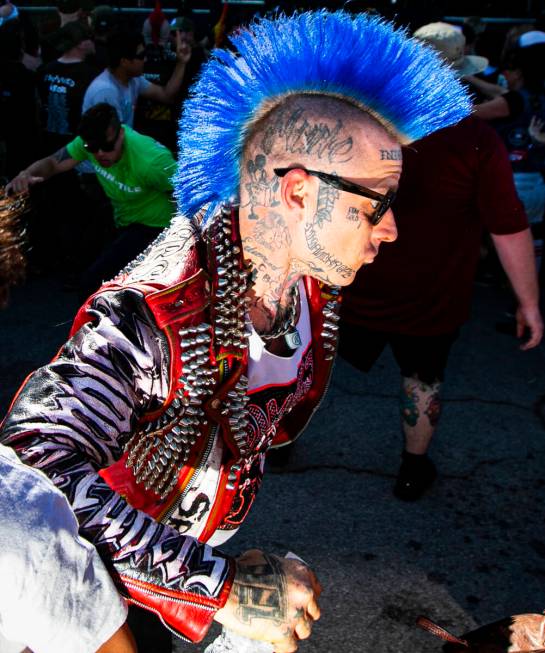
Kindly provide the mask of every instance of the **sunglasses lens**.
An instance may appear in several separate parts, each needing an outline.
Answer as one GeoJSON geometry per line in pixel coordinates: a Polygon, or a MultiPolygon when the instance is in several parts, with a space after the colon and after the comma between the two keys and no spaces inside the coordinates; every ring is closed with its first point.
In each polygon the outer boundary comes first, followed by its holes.
{"type": "Polygon", "coordinates": [[[116,135],[114,139],[110,141],[98,142],[88,142],[84,143],[84,146],[87,151],[94,154],[99,151],[106,152],[112,152],[115,148],[117,141],[119,137],[120,130],[118,130],[116,135]]]}
{"type": "Polygon", "coordinates": [[[396,196],[395,192],[388,192],[384,199],[378,207],[372,223],[375,227],[378,224],[385,214],[390,208],[396,196]]]}

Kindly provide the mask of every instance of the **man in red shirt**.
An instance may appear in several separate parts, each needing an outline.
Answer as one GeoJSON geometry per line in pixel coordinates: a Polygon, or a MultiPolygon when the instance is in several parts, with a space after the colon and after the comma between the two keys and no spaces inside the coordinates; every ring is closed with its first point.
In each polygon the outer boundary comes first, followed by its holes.
{"type": "Polygon", "coordinates": [[[450,349],[469,313],[472,287],[483,229],[489,230],[501,262],[518,300],[517,333],[520,338],[527,327],[531,336],[520,348],[526,350],[538,345],[544,331],[538,304],[538,287],[531,234],[523,207],[517,196],[506,150],[493,129],[477,118],[469,117],[456,125],[439,131],[403,149],[403,170],[394,210],[399,233],[397,241],[381,251],[373,265],[361,269],[354,283],[345,290],[339,353],[360,369],[368,372],[387,343],[391,346],[402,375],[401,414],[405,445],[394,494],[402,500],[416,500],[433,483],[437,472],[427,453],[441,411],[440,390],[450,349]]]}

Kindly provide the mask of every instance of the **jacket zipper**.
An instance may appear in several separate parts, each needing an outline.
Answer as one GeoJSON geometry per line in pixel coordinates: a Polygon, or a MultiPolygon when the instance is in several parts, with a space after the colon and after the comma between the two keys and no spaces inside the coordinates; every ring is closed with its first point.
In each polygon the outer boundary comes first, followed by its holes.
{"type": "Polygon", "coordinates": [[[176,501],[161,519],[161,523],[165,524],[170,517],[181,504],[188,493],[200,476],[204,467],[205,463],[209,456],[219,427],[220,426],[216,424],[211,430],[209,434],[208,442],[200,463],[185,489],[176,501]]]}

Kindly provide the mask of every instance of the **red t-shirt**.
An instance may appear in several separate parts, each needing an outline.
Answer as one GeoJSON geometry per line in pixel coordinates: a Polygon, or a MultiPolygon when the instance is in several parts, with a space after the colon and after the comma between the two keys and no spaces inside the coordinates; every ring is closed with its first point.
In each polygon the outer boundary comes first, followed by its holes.
{"type": "Polygon", "coordinates": [[[494,130],[482,120],[470,116],[457,125],[439,131],[403,149],[403,167],[398,196],[393,208],[398,228],[398,240],[393,243],[383,243],[374,262],[360,270],[353,284],[344,291],[343,316],[346,321],[374,330],[412,335],[434,335],[449,332],[461,325],[469,316],[473,281],[478,260],[483,228],[496,235],[516,233],[528,227],[526,215],[514,188],[512,172],[504,145],[494,130]]]}

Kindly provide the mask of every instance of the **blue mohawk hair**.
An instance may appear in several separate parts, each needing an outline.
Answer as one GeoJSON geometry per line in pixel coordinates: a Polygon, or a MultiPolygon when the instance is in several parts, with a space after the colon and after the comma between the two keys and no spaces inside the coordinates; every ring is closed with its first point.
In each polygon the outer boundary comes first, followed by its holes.
{"type": "Polygon", "coordinates": [[[236,51],[217,50],[206,64],[186,103],[180,122],[178,171],[175,178],[176,196],[180,213],[190,216],[207,203],[211,211],[217,203],[238,196],[241,158],[244,144],[254,124],[288,96],[295,94],[322,94],[344,99],[368,112],[402,143],[408,143],[459,121],[471,112],[471,104],[468,96],[455,76],[430,47],[407,37],[406,32],[379,18],[362,14],[355,16],[343,11],[331,12],[322,10],[256,21],[230,39],[236,51]]]}

